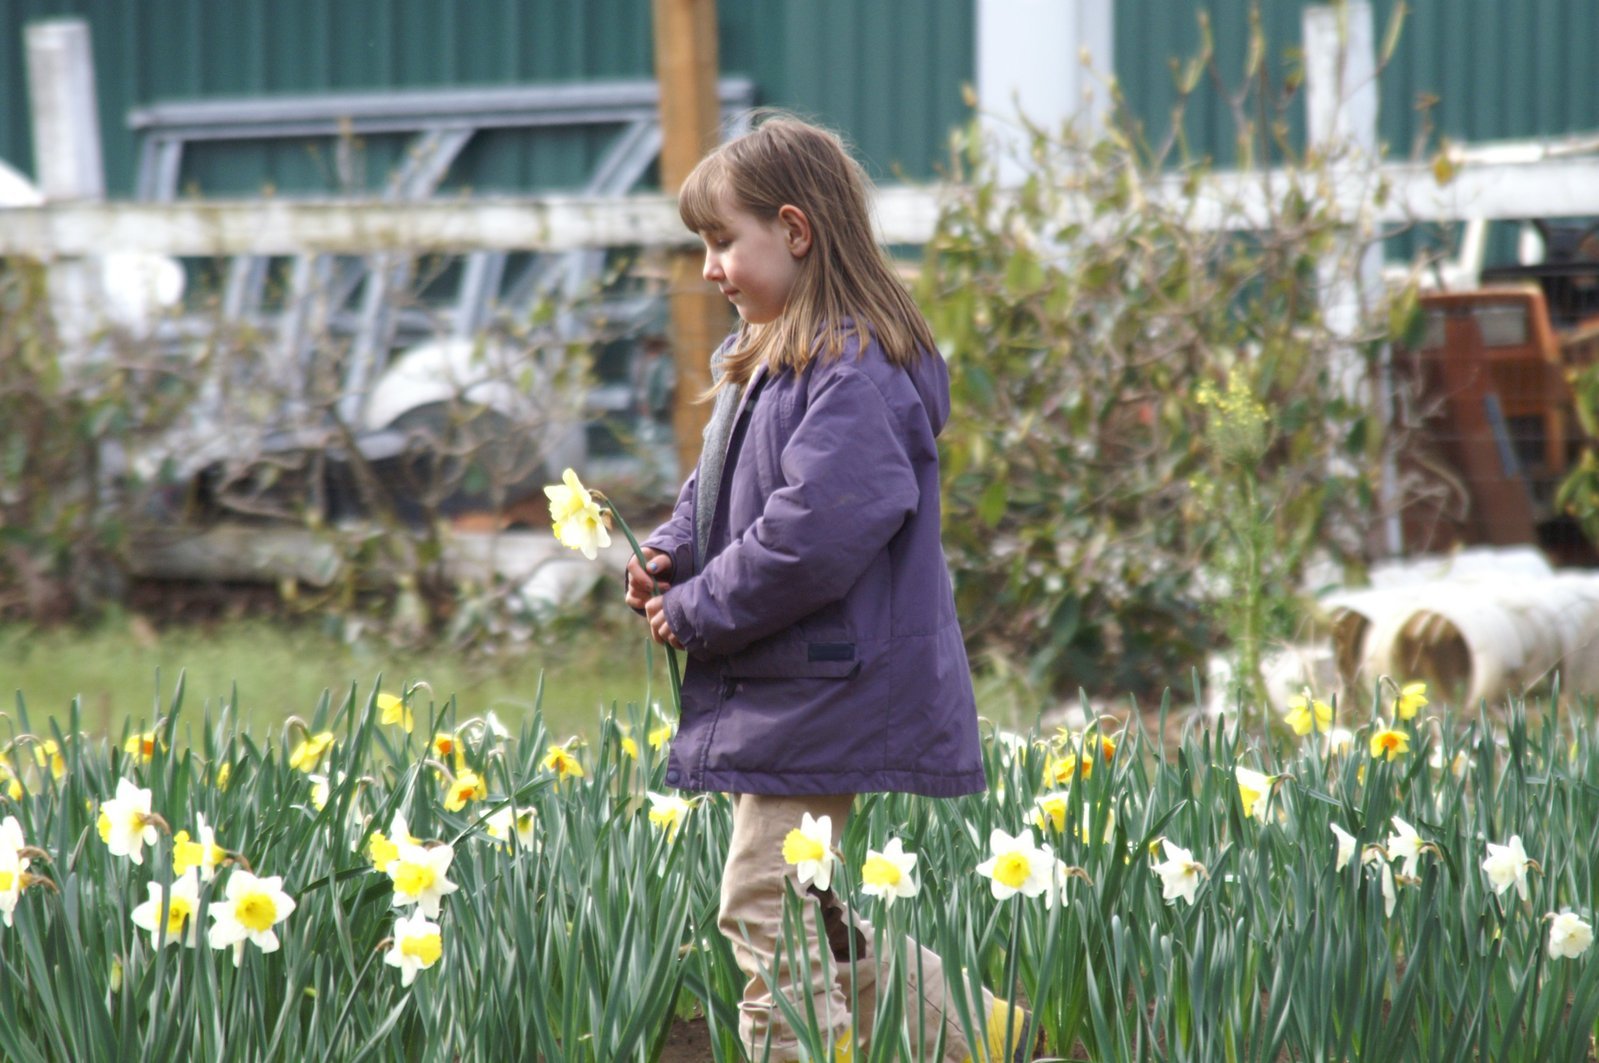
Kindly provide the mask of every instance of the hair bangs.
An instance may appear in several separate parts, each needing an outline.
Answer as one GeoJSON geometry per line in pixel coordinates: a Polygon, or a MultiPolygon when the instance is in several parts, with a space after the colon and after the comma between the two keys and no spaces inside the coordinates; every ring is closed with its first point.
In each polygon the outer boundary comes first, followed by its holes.
{"type": "Polygon", "coordinates": [[[678,193],[678,206],[681,220],[691,232],[700,233],[725,227],[726,219],[724,215],[730,185],[726,159],[718,152],[707,157],[691,172],[678,193]]]}

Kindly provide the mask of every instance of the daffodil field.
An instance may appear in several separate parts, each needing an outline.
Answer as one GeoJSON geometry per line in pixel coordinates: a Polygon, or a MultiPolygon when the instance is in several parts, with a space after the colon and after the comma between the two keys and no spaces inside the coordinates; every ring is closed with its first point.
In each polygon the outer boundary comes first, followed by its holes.
{"type": "MultiPolygon", "coordinates": [[[[682,801],[662,784],[671,725],[656,709],[609,714],[586,743],[546,734],[537,713],[513,736],[492,718],[375,690],[323,702],[279,734],[259,735],[234,727],[228,707],[185,708],[180,684],[154,727],[112,742],[56,727],[34,734],[23,698],[9,717],[0,798],[0,1055],[13,1061],[145,1058],[653,1060],[674,1022],[702,1015],[716,1060],[742,1059],[734,1031],[742,978],[714,924],[730,809],[722,794],[682,801]]],[[[1304,700],[1269,740],[1194,722],[1178,729],[1167,706],[1118,731],[987,736],[988,794],[955,800],[869,795],[825,848],[797,823],[792,848],[885,935],[911,933],[963,974],[969,1030],[980,1023],[979,984],[1026,1003],[1051,1055],[1070,1059],[1565,1060],[1591,1058],[1599,1012],[1599,966],[1590,947],[1599,855],[1599,753],[1590,705],[1458,717],[1412,689],[1357,710],[1304,700]]],[[[905,1059],[901,994],[881,993],[867,1060],[905,1059]]]]}

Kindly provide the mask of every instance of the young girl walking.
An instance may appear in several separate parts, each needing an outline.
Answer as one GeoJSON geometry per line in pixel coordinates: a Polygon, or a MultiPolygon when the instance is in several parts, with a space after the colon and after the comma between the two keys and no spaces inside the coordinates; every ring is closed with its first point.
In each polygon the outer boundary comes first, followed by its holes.
{"type": "MultiPolygon", "coordinates": [[[[627,601],[645,614],[655,640],[687,651],[679,729],[671,748],[665,781],[678,788],[732,794],[733,830],[721,885],[720,925],[748,979],[740,1007],[740,1035],[752,1060],[800,1060],[803,1051],[775,996],[784,993],[799,1015],[814,1014],[841,1060],[870,1038],[881,958],[870,955],[872,932],[831,890],[803,889],[783,854],[785,836],[808,814],[828,818],[838,839],[856,794],[891,790],[946,798],[985,789],[972,687],[940,539],[940,483],[935,439],[949,413],[948,376],[927,324],[875,241],[868,210],[869,181],[835,135],[796,119],[775,116],[718,148],[695,168],[680,191],[679,213],[706,246],[704,274],[734,305],[742,323],[712,357],[715,403],[698,467],[684,485],[672,517],[644,541],[648,572],[629,562],[627,601]],[[780,956],[787,885],[820,909],[828,940],[808,941],[808,962],[780,956]]],[[[907,1026],[920,1059],[973,1059],[937,956],[909,945],[899,967],[920,985],[907,984],[907,1026]]],[[[1009,1062],[1021,1051],[1001,1044],[1009,1007],[986,996],[969,1020],[988,1031],[975,1058],[1009,1062]]],[[[1010,1022],[1020,1039],[1020,1009],[1010,1022]]]]}

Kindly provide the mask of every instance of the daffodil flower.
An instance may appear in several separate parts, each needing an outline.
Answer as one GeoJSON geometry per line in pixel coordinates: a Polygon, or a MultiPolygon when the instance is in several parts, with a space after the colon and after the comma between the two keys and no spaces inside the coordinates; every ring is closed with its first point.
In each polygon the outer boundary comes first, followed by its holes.
{"type": "Polygon", "coordinates": [[[1557,914],[1551,913],[1545,917],[1551,921],[1548,951],[1549,958],[1577,958],[1587,951],[1594,939],[1593,926],[1568,909],[1557,914]]]}
{"type": "Polygon", "coordinates": [[[376,706],[380,713],[380,724],[386,726],[399,725],[407,735],[412,733],[414,728],[414,716],[411,709],[401,697],[386,693],[379,693],[375,701],[376,706]]]}
{"type": "Polygon", "coordinates": [[[545,486],[545,494],[549,500],[554,533],[559,542],[572,549],[581,551],[589,561],[597,558],[597,549],[608,547],[610,543],[606,515],[589,490],[581,483],[574,470],[568,468],[563,471],[563,484],[545,486]]]}
{"type": "Polygon", "coordinates": [[[1429,704],[1427,693],[1427,686],[1425,682],[1410,682],[1401,687],[1394,703],[1394,710],[1397,717],[1402,720],[1409,720],[1414,718],[1421,708],[1429,704]]]}
{"type": "Polygon", "coordinates": [[[1194,860],[1191,851],[1174,843],[1169,839],[1160,839],[1167,860],[1152,864],[1151,870],[1162,880],[1163,897],[1169,904],[1180,897],[1193,905],[1201,876],[1209,876],[1204,864],[1194,860]]]}
{"type": "Polygon", "coordinates": [[[313,772],[334,744],[334,734],[330,731],[324,731],[313,735],[308,735],[300,741],[290,755],[289,763],[291,768],[307,773],[313,772]]]}
{"type": "Polygon", "coordinates": [[[669,724],[663,724],[650,730],[647,735],[647,743],[654,750],[660,750],[670,741],[674,733],[674,727],[669,724]]]}
{"type": "Polygon", "coordinates": [[[234,967],[241,964],[244,944],[251,941],[264,953],[274,952],[281,946],[273,927],[296,909],[296,901],[283,891],[281,876],[258,877],[251,872],[235,868],[228,877],[223,900],[213,900],[207,910],[213,921],[208,933],[209,944],[216,949],[234,947],[234,967]]]}
{"type": "Polygon", "coordinates": [[[1309,693],[1294,696],[1288,699],[1285,720],[1297,735],[1306,736],[1313,732],[1326,733],[1332,728],[1333,710],[1329,703],[1312,698],[1309,693]]]}
{"type": "Polygon", "coordinates": [[[448,879],[447,874],[453,858],[453,847],[440,841],[426,846],[401,841],[396,844],[397,855],[386,870],[393,883],[394,891],[392,903],[394,907],[417,905],[420,911],[432,919],[438,916],[443,897],[457,890],[459,885],[448,879]]]}
{"type": "Polygon", "coordinates": [[[1238,788],[1244,816],[1265,823],[1268,809],[1270,795],[1276,778],[1239,765],[1234,765],[1234,777],[1238,788]]]}
{"type": "Polygon", "coordinates": [[[190,869],[197,869],[199,882],[210,882],[228,854],[215,842],[214,831],[207,823],[203,814],[198,814],[198,840],[192,840],[187,831],[180,831],[174,836],[172,849],[174,878],[184,878],[190,869]]]}
{"type": "Polygon", "coordinates": [[[20,899],[20,895],[25,883],[25,870],[26,860],[21,857],[17,849],[8,847],[0,851],[0,918],[9,929],[13,924],[14,911],[20,899]]]}
{"type": "Polygon", "coordinates": [[[538,844],[535,830],[536,814],[532,808],[518,809],[508,803],[489,815],[485,822],[488,836],[508,848],[513,842],[524,850],[533,850],[538,844]]]}
{"type": "Polygon", "coordinates": [[[547,752],[543,762],[543,767],[555,773],[559,781],[570,777],[581,778],[585,776],[584,770],[575,756],[564,746],[552,746],[547,752]]]}
{"type": "Polygon", "coordinates": [[[825,891],[830,887],[833,864],[831,848],[831,817],[826,815],[814,819],[810,812],[803,812],[800,827],[789,830],[782,845],[782,854],[785,862],[796,867],[797,880],[801,886],[813,882],[818,890],[825,891]]]}
{"type": "Polygon", "coordinates": [[[1356,845],[1356,839],[1335,822],[1329,825],[1337,843],[1335,862],[1335,871],[1342,871],[1353,857],[1356,845]]]}
{"type": "Polygon", "coordinates": [[[1521,899],[1525,901],[1529,899],[1527,876],[1528,868],[1538,866],[1527,856],[1519,835],[1513,835],[1505,846],[1487,842],[1487,856],[1481,866],[1486,873],[1496,894],[1501,895],[1514,884],[1521,899]]]}
{"type": "Polygon", "coordinates": [[[1402,874],[1414,877],[1417,872],[1420,855],[1427,845],[1411,825],[1396,815],[1391,819],[1396,831],[1387,840],[1386,847],[1390,859],[1403,859],[1402,874]]]}
{"type": "Polygon", "coordinates": [[[448,760],[459,751],[459,740],[456,734],[448,732],[438,732],[432,737],[431,748],[434,756],[442,760],[448,760]]]}
{"type": "Polygon", "coordinates": [[[692,806],[688,801],[678,796],[658,793],[653,791],[646,794],[651,807],[648,813],[648,819],[652,825],[667,832],[669,840],[675,840],[677,833],[692,806]]]}
{"type": "Polygon", "coordinates": [[[13,801],[20,801],[23,797],[25,792],[21,782],[8,762],[0,758],[0,781],[3,781],[6,795],[13,801]]]}
{"type": "MultiPolygon", "coordinates": [[[[1384,905],[1385,916],[1392,917],[1397,901],[1395,880],[1392,868],[1381,847],[1373,845],[1367,847],[1362,856],[1362,864],[1369,868],[1374,868],[1379,876],[1384,905]]],[[[1403,822],[1396,818],[1395,823],[1403,822]]]]}
{"type": "Polygon", "coordinates": [[[1374,730],[1369,743],[1370,754],[1373,759],[1384,757],[1390,761],[1409,752],[1409,736],[1406,732],[1384,727],[1374,730]]]}
{"type": "Polygon", "coordinates": [[[433,967],[442,956],[442,941],[440,927],[419,912],[396,919],[390,948],[384,957],[385,964],[399,969],[403,988],[411,986],[420,970],[433,967]]]}
{"type": "Polygon", "coordinates": [[[990,837],[990,857],[976,867],[977,873],[989,878],[992,896],[998,900],[1006,900],[1020,893],[1027,898],[1037,898],[1050,888],[1056,863],[1053,852],[1035,842],[1031,828],[1026,828],[1014,837],[1000,828],[993,828],[990,837]]]}
{"type": "Polygon", "coordinates": [[[448,787],[444,806],[447,811],[459,811],[472,801],[481,800],[487,796],[486,781],[475,771],[467,770],[458,775],[448,787]]]}
{"type": "Polygon", "coordinates": [[[159,741],[155,732],[151,731],[136,734],[129,737],[124,743],[124,751],[141,763],[145,763],[152,759],[159,746],[159,741]]]}
{"type": "Polygon", "coordinates": [[[407,819],[402,812],[396,810],[391,819],[390,830],[386,836],[381,830],[373,830],[367,844],[367,853],[375,869],[386,873],[389,866],[398,856],[398,845],[402,842],[415,845],[420,841],[409,832],[407,819]]]}
{"type": "Polygon", "coordinates": [[[1035,807],[1032,816],[1033,820],[1041,831],[1047,832],[1051,829],[1058,833],[1065,832],[1069,801],[1067,793],[1062,791],[1047,791],[1037,795],[1034,800],[1035,807]]]}
{"type": "Polygon", "coordinates": [[[636,740],[629,735],[625,733],[621,735],[619,744],[622,751],[625,755],[633,759],[638,759],[639,753],[639,749],[636,740]]]}
{"type": "Polygon", "coordinates": [[[54,739],[46,739],[34,745],[33,752],[36,765],[41,769],[48,768],[50,774],[53,779],[58,780],[65,774],[66,768],[65,761],[58,742],[54,739]]]}
{"type": "Polygon", "coordinates": [[[161,884],[153,881],[147,885],[148,898],[130,913],[133,924],[150,932],[152,948],[163,942],[180,944],[186,947],[195,947],[198,937],[199,881],[190,875],[174,879],[169,901],[161,884]],[[164,906],[167,910],[164,934],[161,922],[161,913],[164,906]]]}
{"type": "Polygon", "coordinates": [[[886,907],[891,907],[896,899],[915,897],[920,889],[914,871],[918,858],[916,854],[905,852],[901,840],[896,837],[889,839],[881,851],[869,849],[861,870],[862,893],[882,898],[886,907]]]}
{"type": "Polygon", "coordinates": [[[114,797],[102,802],[97,822],[98,834],[113,855],[126,857],[136,864],[142,865],[144,859],[143,848],[157,844],[158,834],[155,824],[159,820],[151,814],[151,791],[138,787],[126,779],[119,779],[114,797]]]}

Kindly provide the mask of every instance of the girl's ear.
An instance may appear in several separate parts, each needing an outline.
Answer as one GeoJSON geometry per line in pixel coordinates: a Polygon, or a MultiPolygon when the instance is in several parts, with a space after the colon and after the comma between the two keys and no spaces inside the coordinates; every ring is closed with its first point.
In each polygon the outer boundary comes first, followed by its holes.
{"type": "Polygon", "coordinates": [[[785,239],[791,255],[796,259],[805,257],[811,247],[812,233],[810,222],[802,210],[790,204],[786,204],[779,208],[777,217],[784,230],[785,239]]]}

